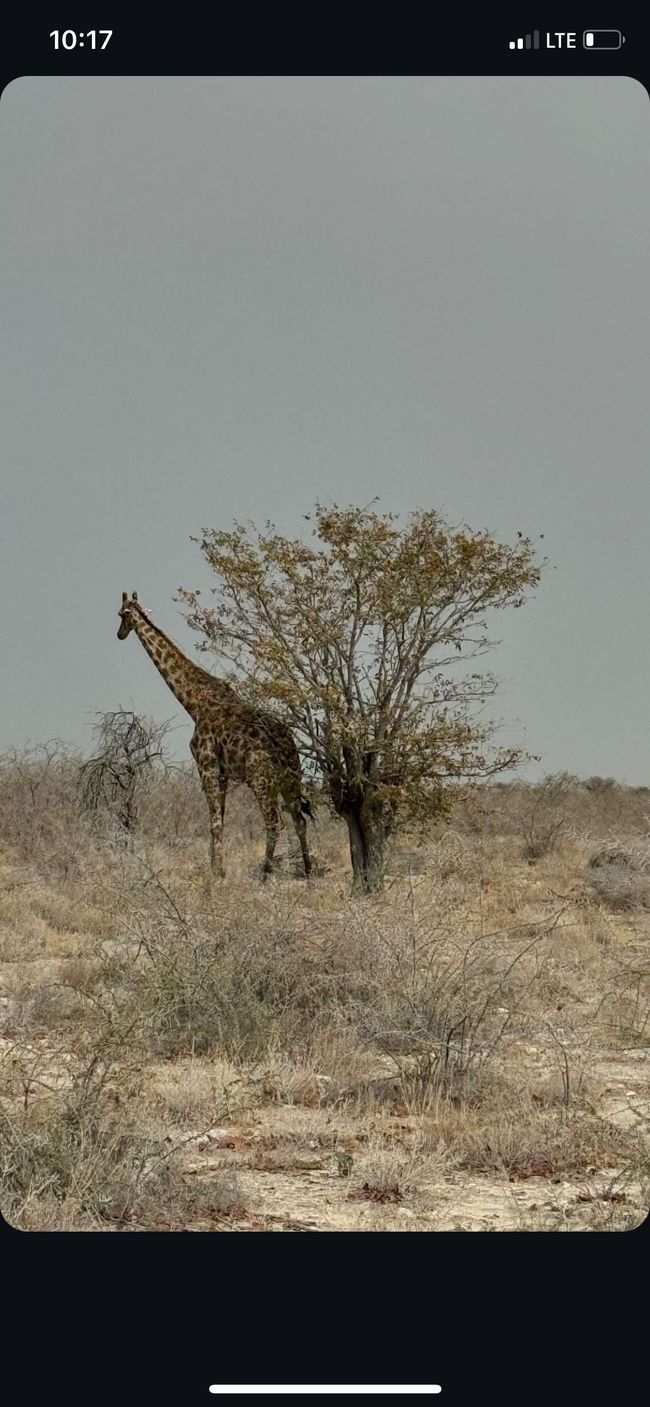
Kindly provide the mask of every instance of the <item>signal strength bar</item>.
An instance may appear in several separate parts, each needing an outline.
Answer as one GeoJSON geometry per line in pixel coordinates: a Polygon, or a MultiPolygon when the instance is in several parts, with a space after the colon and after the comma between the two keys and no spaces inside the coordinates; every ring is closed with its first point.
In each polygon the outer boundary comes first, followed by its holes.
{"type": "Polygon", "coordinates": [[[527,34],[523,37],[520,37],[513,41],[509,41],[509,49],[539,49],[540,45],[540,32],[536,30],[531,34],[527,34]]]}

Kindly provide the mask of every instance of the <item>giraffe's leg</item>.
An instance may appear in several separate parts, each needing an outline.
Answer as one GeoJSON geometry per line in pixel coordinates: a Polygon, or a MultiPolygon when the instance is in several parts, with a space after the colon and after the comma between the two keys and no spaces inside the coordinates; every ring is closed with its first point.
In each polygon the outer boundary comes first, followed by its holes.
{"type": "Polygon", "coordinates": [[[307,832],[306,821],[299,802],[297,806],[292,806],[291,811],[293,823],[298,837],[301,849],[305,873],[308,878],[310,876],[312,868],[311,858],[307,840],[307,832]]]}
{"type": "Polygon", "coordinates": [[[224,770],[220,768],[218,780],[221,821],[221,828],[223,833],[225,816],[226,797],[228,785],[228,777],[224,770]]]}
{"type": "Polygon", "coordinates": [[[216,763],[210,762],[203,765],[201,769],[201,778],[203,787],[208,803],[210,822],[210,860],[211,870],[221,878],[225,877],[222,848],[223,832],[223,794],[220,787],[218,769],[216,763]]]}
{"type": "Polygon", "coordinates": [[[266,831],[266,844],[265,857],[263,865],[263,877],[265,878],[272,872],[274,854],[281,827],[281,819],[277,791],[271,782],[261,777],[257,777],[249,783],[260,807],[266,831]]]}
{"type": "Polygon", "coordinates": [[[210,825],[210,857],[211,871],[223,879],[225,873],[223,864],[222,845],[223,818],[225,806],[225,789],[222,783],[222,774],[216,752],[214,739],[195,732],[190,745],[197,767],[208,805],[210,825]]]}
{"type": "Polygon", "coordinates": [[[274,854],[281,826],[281,819],[277,800],[270,800],[263,811],[263,816],[266,832],[266,844],[263,874],[265,879],[272,871],[274,854]]]}

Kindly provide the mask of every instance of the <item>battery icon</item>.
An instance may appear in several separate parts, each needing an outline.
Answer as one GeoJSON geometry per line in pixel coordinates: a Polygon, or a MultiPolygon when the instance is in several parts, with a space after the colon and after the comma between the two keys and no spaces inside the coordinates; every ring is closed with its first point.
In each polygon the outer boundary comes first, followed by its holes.
{"type": "Polygon", "coordinates": [[[620,48],[625,41],[624,38],[619,30],[609,29],[607,30],[588,30],[583,33],[583,45],[586,49],[605,50],[615,50],[620,48]]]}

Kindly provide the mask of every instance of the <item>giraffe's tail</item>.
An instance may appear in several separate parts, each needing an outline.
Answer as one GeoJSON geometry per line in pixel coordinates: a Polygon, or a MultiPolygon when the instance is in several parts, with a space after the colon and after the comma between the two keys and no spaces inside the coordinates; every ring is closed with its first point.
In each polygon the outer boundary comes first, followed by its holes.
{"type": "Polygon", "coordinates": [[[311,803],[308,798],[301,794],[300,799],[300,806],[302,813],[310,818],[315,825],[317,824],[316,816],[311,803]]]}

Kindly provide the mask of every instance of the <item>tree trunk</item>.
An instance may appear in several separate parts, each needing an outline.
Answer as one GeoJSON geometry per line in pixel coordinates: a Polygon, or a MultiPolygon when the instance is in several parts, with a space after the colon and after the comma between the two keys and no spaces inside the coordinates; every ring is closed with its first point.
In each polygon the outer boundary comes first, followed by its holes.
{"type": "Polygon", "coordinates": [[[384,886],[385,842],[385,828],[382,819],[373,814],[373,807],[366,802],[359,807],[344,813],[348,829],[353,876],[352,895],[368,895],[380,892],[384,886]]]}

